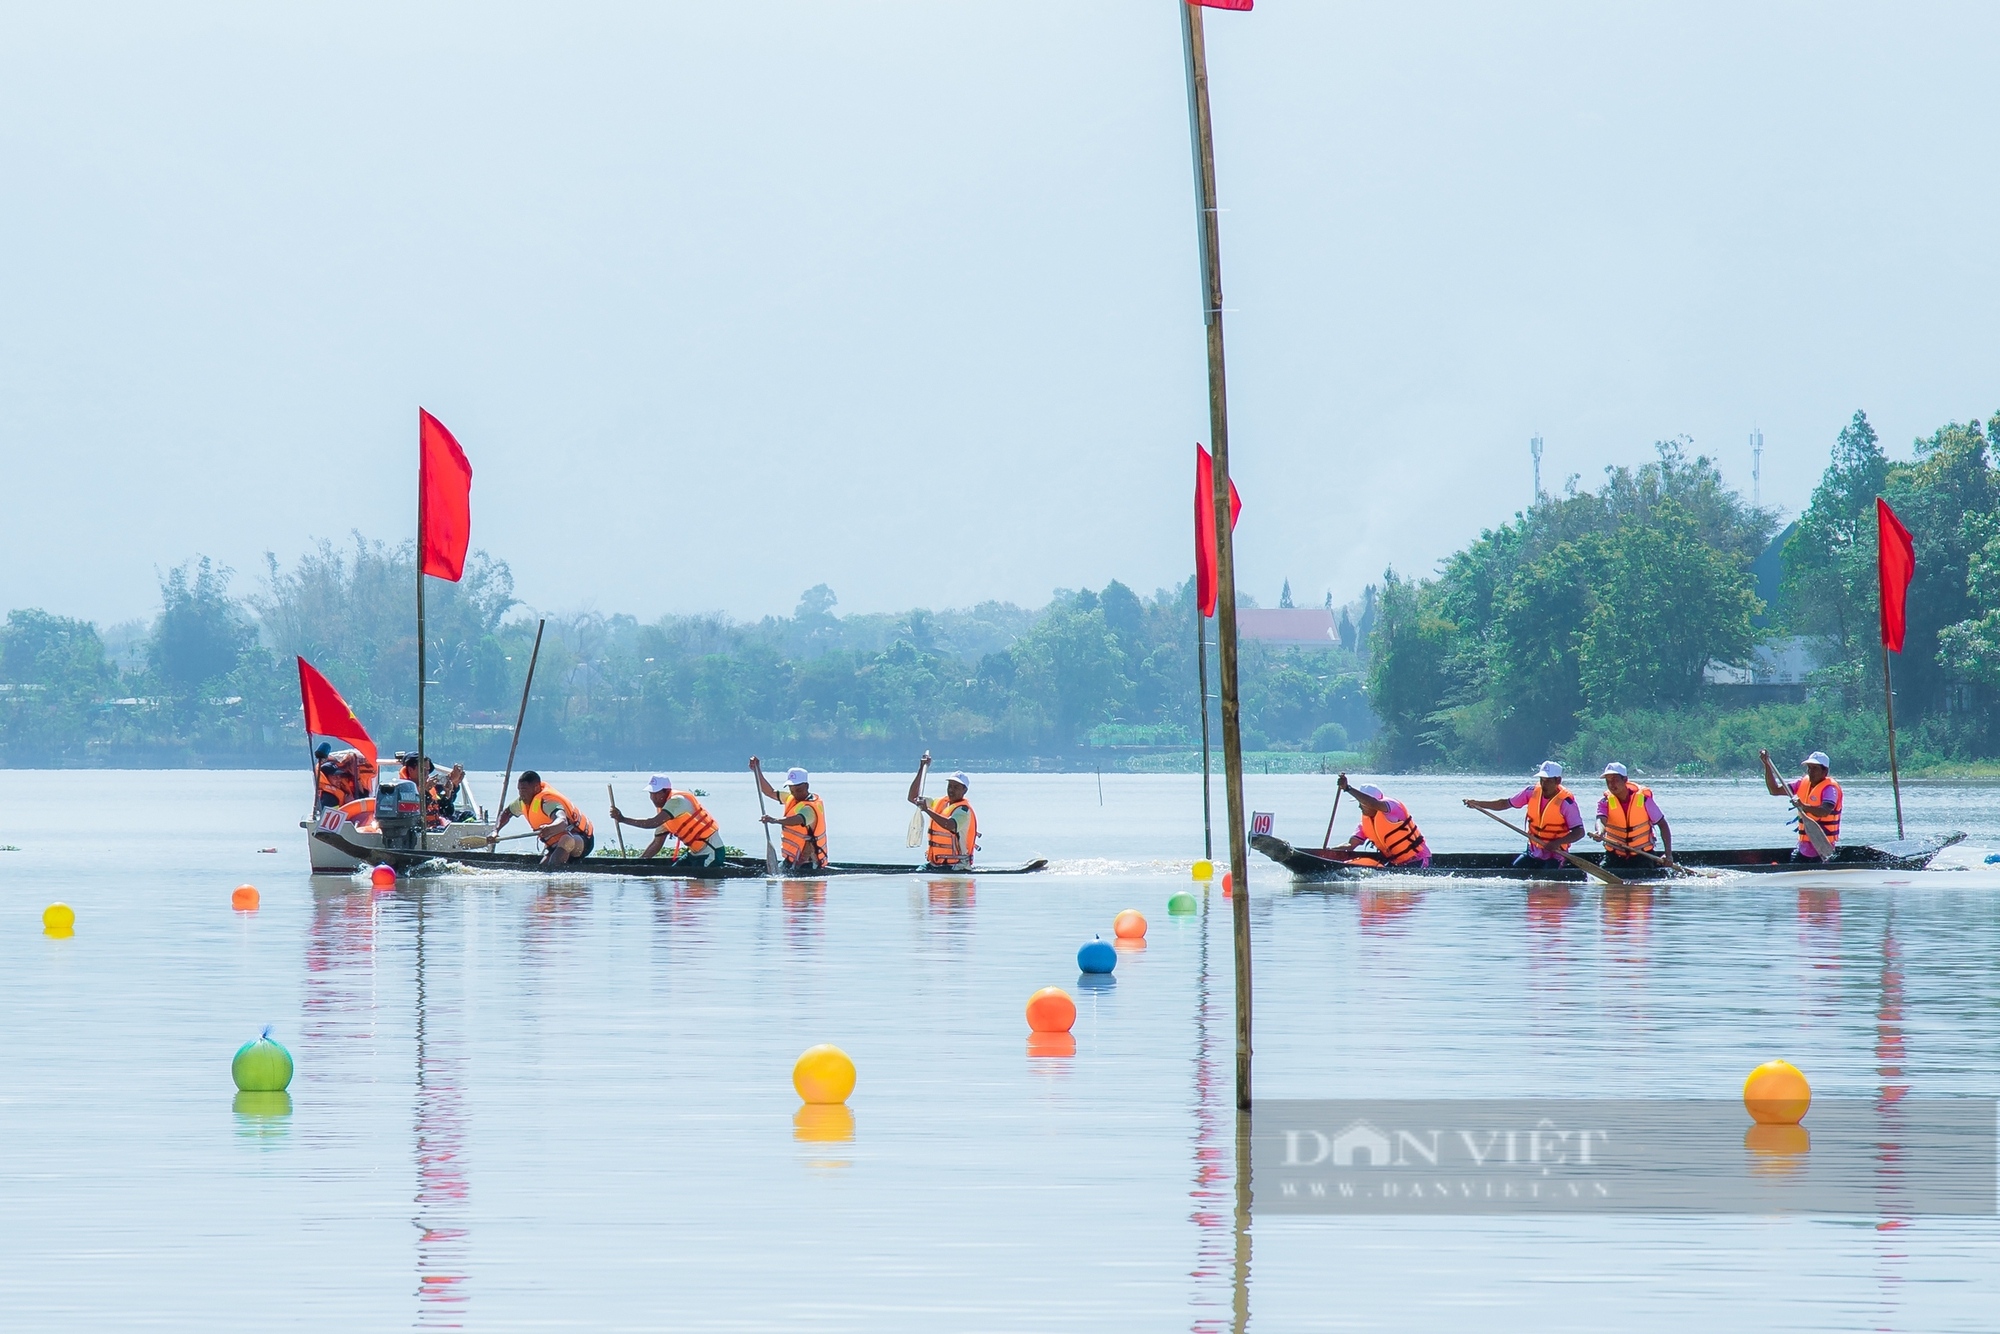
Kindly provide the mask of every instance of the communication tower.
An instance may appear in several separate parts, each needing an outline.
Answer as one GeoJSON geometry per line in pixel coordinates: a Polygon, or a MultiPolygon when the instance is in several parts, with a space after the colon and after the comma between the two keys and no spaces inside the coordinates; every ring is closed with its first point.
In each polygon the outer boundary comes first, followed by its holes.
{"type": "Polygon", "coordinates": [[[1530,447],[1533,464],[1533,501],[1538,502],[1542,494],[1542,490],[1540,482],[1540,465],[1544,448],[1543,438],[1537,435],[1531,438],[1530,447]]]}
{"type": "Polygon", "coordinates": [[[1761,457],[1764,445],[1761,429],[1753,428],[1750,437],[1751,450],[1753,457],[1753,507],[1761,507],[1761,457]]]}

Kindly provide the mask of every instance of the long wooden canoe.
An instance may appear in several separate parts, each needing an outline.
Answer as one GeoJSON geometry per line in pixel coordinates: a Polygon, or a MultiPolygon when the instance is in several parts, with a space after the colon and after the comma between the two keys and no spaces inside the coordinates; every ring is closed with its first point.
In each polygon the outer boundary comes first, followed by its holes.
{"type": "MultiPolygon", "coordinates": [[[[1555,881],[1583,881],[1587,873],[1562,862],[1516,867],[1514,853],[1433,853],[1430,867],[1378,867],[1351,863],[1345,848],[1298,848],[1274,836],[1258,835],[1249,840],[1253,848],[1292,871],[1296,879],[1310,882],[1359,880],[1381,875],[1555,881]]],[[[1826,864],[1793,862],[1791,848],[1699,850],[1676,849],[1676,860],[1693,872],[1717,871],[1735,874],[1828,873],[1858,871],[1914,871],[1924,869],[1941,850],[1964,839],[1964,833],[1956,833],[1934,840],[1906,840],[1885,848],[1849,844],[1840,847],[1834,860],[1826,864]]],[[[1653,865],[1631,866],[1619,861],[1608,868],[1622,880],[1644,882],[1688,878],[1684,872],[1653,865]]],[[[1602,853],[1577,853],[1580,858],[1604,865],[1602,853]]]]}
{"type": "MultiPolygon", "coordinates": [[[[590,856],[553,868],[544,867],[538,855],[459,850],[447,852],[369,848],[350,842],[336,833],[316,832],[313,837],[366,864],[386,863],[403,873],[431,865],[550,874],[621,875],[666,879],[769,879],[763,859],[726,858],[723,868],[697,871],[690,867],[677,870],[674,860],[590,856]]],[[[781,871],[778,879],[818,880],[836,876],[866,875],[976,877],[1031,874],[1047,869],[1047,859],[1037,859],[1018,866],[939,870],[920,865],[852,863],[835,863],[815,871],[792,874],[781,871]]]]}

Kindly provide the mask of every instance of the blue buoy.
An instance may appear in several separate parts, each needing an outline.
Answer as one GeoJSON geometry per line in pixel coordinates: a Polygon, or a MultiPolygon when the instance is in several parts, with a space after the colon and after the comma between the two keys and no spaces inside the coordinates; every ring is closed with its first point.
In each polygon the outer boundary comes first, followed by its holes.
{"type": "Polygon", "coordinates": [[[1080,970],[1087,974],[1109,974],[1114,970],[1117,960],[1117,953],[1113,945],[1096,936],[1092,941],[1085,944],[1078,950],[1077,959],[1080,970]]]}
{"type": "Polygon", "coordinates": [[[1984,859],[1985,864],[2000,864],[2000,853],[1992,853],[1987,855],[1984,859]]]}

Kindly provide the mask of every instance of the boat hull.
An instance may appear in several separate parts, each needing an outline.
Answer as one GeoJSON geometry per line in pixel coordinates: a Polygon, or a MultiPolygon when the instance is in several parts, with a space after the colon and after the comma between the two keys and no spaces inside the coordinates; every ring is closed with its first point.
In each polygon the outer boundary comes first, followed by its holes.
{"type": "MultiPolygon", "coordinates": [[[[335,821],[338,811],[323,812],[318,826],[302,821],[300,827],[307,830],[310,865],[313,874],[349,874],[381,859],[381,840],[379,831],[359,828],[344,816],[335,821]],[[324,833],[337,834],[341,841],[360,851],[344,851],[338,844],[318,836],[324,833]]],[[[458,851],[460,838],[468,838],[483,844],[492,831],[490,822],[453,823],[444,830],[425,832],[424,850],[437,856],[458,851]]]]}
{"type": "MultiPolygon", "coordinates": [[[[644,860],[601,855],[603,850],[556,868],[545,868],[537,855],[440,848],[421,851],[364,847],[337,831],[314,831],[313,840],[350,861],[350,870],[382,861],[402,873],[459,866],[475,869],[570,875],[619,875],[663,879],[770,879],[762,859],[727,858],[723,867],[695,872],[664,858],[644,860]]],[[[815,871],[795,874],[781,872],[776,878],[814,881],[839,876],[878,875],[968,878],[1032,874],[1046,869],[1046,859],[1039,859],[1017,866],[940,871],[920,865],[836,863],[815,871]]]]}
{"type": "MultiPolygon", "coordinates": [[[[1842,845],[1833,861],[1825,864],[1792,862],[1790,848],[1762,849],[1676,850],[1676,859],[1687,871],[1652,865],[1634,867],[1618,864],[1608,868],[1621,880],[1636,882],[1684,880],[1708,871],[1735,874],[1809,873],[1819,875],[1860,871],[1911,871],[1924,869],[1939,851],[1965,838],[1960,832],[1941,839],[1917,844],[1912,841],[1889,850],[1863,845],[1842,845]]],[[[1513,866],[1515,853],[1433,853],[1431,866],[1378,867],[1355,865],[1331,854],[1341,849],[1301,849],[1271,835],[1257,835],[1250,840],[1252,848],[1292,871],[1295,879],[1306,882],[1355,881],[1386,875],[1401,877],[1503,879],[1556,882],[1589,880],[1588,873],[1566,863],[1544,863],[1521,867],[1513,866]]],[[[1578,853],[1580,858],[1603,866],[1602,854],[1578,853]]]]}

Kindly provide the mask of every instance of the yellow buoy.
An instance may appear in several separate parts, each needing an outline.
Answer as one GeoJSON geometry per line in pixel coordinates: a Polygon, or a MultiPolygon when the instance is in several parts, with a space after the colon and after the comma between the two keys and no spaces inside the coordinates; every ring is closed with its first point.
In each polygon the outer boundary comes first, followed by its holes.
{"type": "Polygon", "coordinates": [[[1207,882],[1213,878],[1213,865],[1211,861],[1204,859],[1195,861],[1192,868],[1192,880],[1199,882],[1207,882]]]}
{"type": "Polygon", "coordinates": [[[73,934],[75,912],[68,905],[58,902],[48,906],[42,916],[45,933],[57,936],[65,936],[73,934]]]}
{"type": "Polygon", "coordinates": [[[795,1063],[793,1074],[794,1088],[805,1103],[819,1105],[844,1104],[854,1088],[856,1081],[856,1067],[844,1051],[832,1045],[823,1044],[812,1047],[802,1054],[795,1063]]]}
{"type": "Polygon", "coordinates": [[[1757,1123],[1769,1125],[1787,1125],[1800,1123],[1810,1104],[1811,1090],[1805,1076],[1794,1066],[1784,1060],[1774,1060],[1756,1067],[1745,1080],[1743,1095],[1746,1108],[1757,1123]]]}

